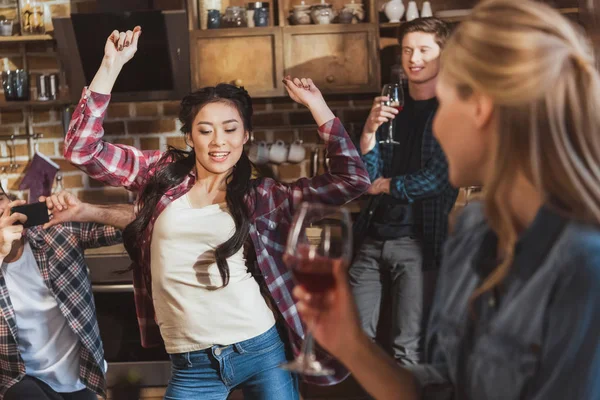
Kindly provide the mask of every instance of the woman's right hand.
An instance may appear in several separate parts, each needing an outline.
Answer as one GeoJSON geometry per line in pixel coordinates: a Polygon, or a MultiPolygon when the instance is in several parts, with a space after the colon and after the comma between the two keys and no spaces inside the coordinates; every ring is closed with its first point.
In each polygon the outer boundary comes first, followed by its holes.
{"type": "Polygon", "coordinates": [[[294,297],[298,300],[296,304],[301,317],[311,331],[316,341],[327,351],[343,362],[345,356],[359,343],[359,339],[363,334],[358,315],[348,280],[347,268],[339,264],[334,266],[334,272],[335,283],[334,287],[323,294],[310,293],[301,286],[296,286],[293,291],[294,297]]]}
{"type": "Polygon", "coordinates": [[[26,202],[22,200],[18,200],[9,203],[5,208],[0,218],[0,258],[5,258],[10,252],[14,242],[21,239],[24,228],[23,225],[26,222],[27,218],[24,214],[16,213],[11,214],[11,209],[17,206],[24,205],[26,202]],[[13,225],[17,222],[21,224],[13,225]]]}
{"type": "Polygon", "coordinates": [[[105,45],[104,62],[111,66],[115,65],[121,67],[132,59],[137,50],[138,40],[141,34],[141,26],[136,26],[133,30],[129,30],[125,32],[119,32],[118,30],[114,30],[108,38],[105,45]]]}
{"type": "Polygon", "coordinates": [[[113,31],[106,41],[105,48],[105,53],[100,67],[89,86],[88,90],[101,94],[110,94],[115,83],[122,68],[128,61],[132,59],[137,50],[138,40],[141,34],[141,27],[137,26],[132,30],[125,32],[113,31]]]}

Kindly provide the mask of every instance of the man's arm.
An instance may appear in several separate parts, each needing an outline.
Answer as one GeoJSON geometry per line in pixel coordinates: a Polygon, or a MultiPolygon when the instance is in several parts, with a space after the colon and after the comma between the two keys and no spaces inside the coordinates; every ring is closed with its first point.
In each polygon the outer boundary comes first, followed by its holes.
{"type": "Polygon", "coordinates": [[[373,105],[362,132],[360,138],[358,147],[360,148],[362,159],[367,169],[371,182],[375,181],[383,175],[383,162],[381,158],[380,150],[378,144],[379,137],[382,124],[388,122],[396,117],[399,111],[392,107],[385,106],[383,103],[389,99],[384,96],[374,98],[373,105]]]}
{"type": "Polygon", "coordinates": [[[448,164],[444,152],[436,141],[434,152],[423,168],[413,173],[389,178],[380,178],[374,181],[369,191],[370,194],[386,193],[399,200],[411,203],[415,201],[438,196],[446,190],[450,184],[448,180],[448,164]]]}
{"type": "Polygon", "coordinates": [[[98,205],[81,202],[78,198],[69,192],[64,191],[48,197],[40,197],[40,201],[45,201],[51,214],[50,222],[44,225],[44,228],[67,222],[89,222],[112,226],[118,229],[124,229],[135,217],[134,208],[134,204],[120,204],[98,205]]]}
{"type": "Polygon", "coordinates": [[[83,203],[84,207],[80,222],[92,222],[112,226],[118,229],[123,230],[129,223],[133,221],[135,217],[134,212],[134,205],[130,204],[92,205],[94,204],[83,203]]]}

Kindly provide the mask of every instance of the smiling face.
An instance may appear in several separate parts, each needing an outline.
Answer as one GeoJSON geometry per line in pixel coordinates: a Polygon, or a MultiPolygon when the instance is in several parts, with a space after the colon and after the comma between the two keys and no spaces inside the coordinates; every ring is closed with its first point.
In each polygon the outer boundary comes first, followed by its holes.
{"type": "Polygon", "coordinates": [[[195,152],[197,172],[201,176],[207,174],[224,174],[229,172],[239,160],[243,151],[243,146],[247,142],[249,134],[245,129],[241,115],[234,105],[225,101],[221,101],[206,104],[202,107],[194,119],[191,133],[187,134],[188,143],[192,146],[195,152]]]}
{"type": "Polygon", "coordinates": [[[409,32],[402,38],[402,65],[409,82],[416,84],[423,84],[435,80],[439,72],[440,66],[439,58],[441,50],[435,39],[435,34],[422,32],[409,32]]]}

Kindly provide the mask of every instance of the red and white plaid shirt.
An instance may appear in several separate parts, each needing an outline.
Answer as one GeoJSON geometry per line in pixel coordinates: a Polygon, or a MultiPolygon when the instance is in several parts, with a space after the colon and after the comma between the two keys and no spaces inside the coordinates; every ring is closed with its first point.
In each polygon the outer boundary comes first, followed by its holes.
{"type": "MultiPolygon", "coordinates": [[[[106,397],[106,381],[104,371],[104,353],[98,325],[89,274],[84,255],[84,249],[112,245],[123,242],[121,232],[112,227],[93,223],[66,223],[43,229],[39,226],[26,229],[25,234],[45,283],[53,294],[70,327],[80,340],[80,357],[79,378],[86,387],[102,397],[106,397]]],[[[0,400],[7,390],[26,376],[26,368],[18,348],[18,331],[16,318],[4,276],[0,269],[0,400]]]]}
{"type": "MultiPolygon", "coordinates": [[[[313,178],[302,178],[291,184],[283,184],[272,179],[260,178],[252,181],[252,191],[245,197],[251,214],[250,236],[255,248],[258,265],[271,296],[286,322],[290,341],[295,352],[299,352],[304,330],[292,295],[293,283],[291,273],[282,260],[287,235],[296,208],[304,201],[341,205],[359,196],[369,188],[370,181],[360,156],[340,121],[336,118],[319,127],[319,134],[327,145],[327,151],[330,158],[330,172],[313,178]]],[[[110,97],[84,89],[83,95],[74,113],[65,140],[64,157],[95,179],[113,186],[122,186],[133,191],[140,191],[147,180],[156,170],[156,164],[163,154],[159,151],[142,151],[131,146],[110,144],[102,140],[104,131],[102,125],[110,97]]],[[[150,292],[151,285],[150,246],[154,223],[163,210],[172,202],[189,191],[195,183],[195,175],[192,171],[179,185],[169,190],[161,199],[142,238],[141,265],[134,267],[134,282],[137,313],[143,346],[151,346],[160,342],[160,335],[155,320],[155,313],[150,292]]],[[[325,354],[323,360],[336,369],[336,376],[309,380],[318,384],[334,384],[347,376],[347,371],[325,354]]]]}

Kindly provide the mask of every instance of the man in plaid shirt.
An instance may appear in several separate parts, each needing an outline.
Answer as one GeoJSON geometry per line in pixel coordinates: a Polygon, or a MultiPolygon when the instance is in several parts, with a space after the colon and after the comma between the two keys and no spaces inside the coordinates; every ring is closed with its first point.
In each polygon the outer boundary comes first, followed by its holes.
{"type": "Polygon", "coordinates": [[[376,99],[360,139],[362,157],[373,183],[369,191],[373,196],[355,224],[355,239],[358,245],[356,258],[350,270],[350,278],[364,330],[372,338],[376,338],[382,299],[389,299],[392,316],[391,323],[392,349],[397,362],[406,365],[419,363],[421,334],[424,312],[423,298],[425,277],[437,268],[447,229],[447,218],[458,193],[448,182],[448,168],[446,159],[432,132],[432,124],[437,105],[435,90],[441,48],[449,35],[449,30],[445,23],[434,18],[416,19],[401,26],[399,41],[402,46],[402,65],[408,80],[408,91],[405,95],[404,110],[382,105],[391,99],[382,96],[376,99]],[[394,120],[393,136],[388,138],[388,125],[383,122],[394,120]]]}
{"type": "Polygon", "coordinates": [[[0,193],[0,258],[2,262],[0,269],[0,399],[67,400],[96,400],[98,395],[106,397],[105,380],[106,365],[98,326],[88,270],[84,258],[84,249],[116,244],[122,242],[121,233],[116,228],[98,223],[110,223],[122,228],[121,221],[131,220],[132,206],[94,206],[80,202],[66,191],[45,200],[54,218],[48,224],[24,229],[25,215],[17,213],[10,214],[11,208],[25,202],[11,201],[3,189],[0,193]],[[67,220],[92,221],[84,223],[73,222],[60,223],[67,220]]]}

